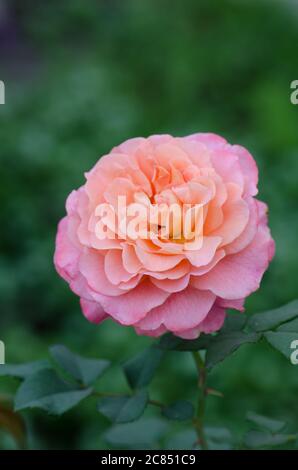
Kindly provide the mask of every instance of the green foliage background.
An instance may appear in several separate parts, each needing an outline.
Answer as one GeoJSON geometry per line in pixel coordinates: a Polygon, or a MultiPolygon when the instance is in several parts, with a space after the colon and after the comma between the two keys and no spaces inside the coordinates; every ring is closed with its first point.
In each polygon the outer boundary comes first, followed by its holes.
{"type": "MultiPolygon", "coordinates": [[[[150,343],[149,339],[136,336],[133,330],[121,327],[109,321],[98,327],[88,323],[80,312],[78,300],[54,271],[52,260],[57,222],[63,216],[65,199],[69,192],[83,183],[83,173],[115,145],[130,137],[160,133],[182,135],[200,131],[217,132],[232,142],[246,146],[256,158],[260,171],[260,197],[269,204],[270,225],[277,245],[277,254],[259,290],[246,303],[248,313],[276,307],[297,297],[298,173],[298,109],[290,101],[290,82],[298,78],[298,7],[295,1],[177,0],[53,0],[49,2],[36,2],[32,0],[1,0],[0,5],[0,79],[6,83],[6,104],[0,107],[0,156],[1,160],[0,257],[0,339],[6,343],[6,362],[23,362],[44,357],[50,344],[62,342],[83,355],[111,359],[119,363],[150,343]]],[[[247,345],[212,372],[209,384],[225,393],[224,399],[210,397],[207,413],[208,424],[228,426],[237,435],[245,429],[245,413],[250,410],[286,420],[293,425],[298,421],[298,369],[265,344],[247,345]]],[[[108,421],[94,412],[94,405],[87,403],[59,419],[37,411],[26,413],[31,448],[107,449],[103,433],[109,426],[108,421]]],[[[192,399],[196,384],[195,370],[189,354],[173,353],[168,354],[151,386],[155,398],[168,402],[182,398],[192,399]]],[[[105,376],[103,387],[110,391],[125,391],[128,386],[116,365],[105,376]]],[[[0,378],[1,394],[15,389],[15,381],[0,378]]],[[[0,434],[0,448],[12,448],[15,444],[5,435],[0,434]]]]}

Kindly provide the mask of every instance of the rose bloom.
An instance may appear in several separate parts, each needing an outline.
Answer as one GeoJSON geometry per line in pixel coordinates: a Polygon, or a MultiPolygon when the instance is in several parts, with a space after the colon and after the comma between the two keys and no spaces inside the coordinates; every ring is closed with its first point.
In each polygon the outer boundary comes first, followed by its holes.
{"type": "Polygon", "coordinates": [[[66,205],[67,215],[59,223],[54,260],[57,271],[69,284],[71,289],[79,296],[82,310],[89,321],[99,323],[108,317],[121,324],[133,326],[138,334],[157,336],[169,331],[175,335],[187,339],[197,338],[201,332],[210,333],[221,329],[228,308],[243,311],[245,298],[258,288],[262,277],[274,253],[274,244],[267,225],[267,206],[255,198],[257,193],[258,171],[254,159],[246,149],[238,145],[230,145],[220,136],[208,133],[200,133],[181,138],[175,138],[169,135],[157,135],[146,138],[131,139],[116,147],[107,155],[101,158],[87,175],[85,184],[69,195],[66,205]],[[158,226],[156,238],[133,237],[123,237],[121,232],[111,233],[110,227],[105,238],[98,237],[96,231],[98,220],[95,209],[102,203],[112,204],[116,212],[118,196],[125,196],[128,205],[137,202],[147,205],[159,203],[200,204],[203,208],[202,240],[198,245],[186,244],[184,238],[176,239],[170,231],[168,239],[160,238],[158,226]]]}

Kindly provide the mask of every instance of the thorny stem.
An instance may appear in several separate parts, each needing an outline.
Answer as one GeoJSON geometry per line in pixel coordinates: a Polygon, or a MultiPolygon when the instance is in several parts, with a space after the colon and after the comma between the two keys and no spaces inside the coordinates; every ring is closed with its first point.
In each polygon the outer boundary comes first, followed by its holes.
{"type": "Polygon", "coordinates": [[[207,375],[206,371],[205,364],[198,351],[193,351],[192,354],[197,368],[198,374],[198,387],[199,391],[197,407],[196,415],[193,421],[194,426],[197,434],[199,444],[203,450],[207,450],[208,448],[204,430],[204,423],[203,423],[205,411],[205,401],[207,394],[207,388],[206,383],[207,375]]]}

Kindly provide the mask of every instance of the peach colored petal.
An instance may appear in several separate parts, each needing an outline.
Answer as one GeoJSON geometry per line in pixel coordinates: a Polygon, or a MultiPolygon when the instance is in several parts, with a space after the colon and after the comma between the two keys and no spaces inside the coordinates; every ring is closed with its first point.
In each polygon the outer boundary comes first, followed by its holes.
{"type": "Polygon", "coordinates": [[[122,254],[121,250],[109,250],[105,256],[104,261],[104,268],[107,278],[112,284],[118,286],[121,282],[125,282],[130,281],[134,274],[128,272],[124,267],[122,259],[122,254]]]}
{"type": "Polygon", "coordinates": [[[260,228],[251,244],[239,253],[227,256],[218,263],[213,269],[203,276],[196,278],[195,284],[197,289],[208,289],[220,297],[227,299],[239,299],[247,296],[256,290],[259,286],[262,277],[269,264],[270,259],[269,255],[272,245],[272,241],[267,230],[260,228]]]}
{"type": "Polygon", "coordinates": [[[173,293],[182,291],[183,290],[188,286],[190,278],[190,274],[186,274],[186,275],[177,279],[157,279],[153,277],[151,280],[152,283],[159,288],[167,292],[173,293]]]}
{"type": "Polygon", "coordinates": [[[212,197],[212,188],[205,186],[200,183],[193,181],[186,183],[177,187],[173,188],[173,191],[183,204],[205,204],[209,202],[212,197]]]}
{"type": "Polygon", "coordinates": [[[203,266],[198,267],[192,266],[191,271],[192,276],[191,283],[195,288],[195,282],[196,276],[201,276],[206,273],[213,269],[218,263],[220,260],[224,258],[226,254],[225,250],[221,249],[217,250],[211,262],[204,266],[203,266]]]}
{"type": "Polygon", "coordinates": [[[215,237],[203,237],[203,243],[201,248],[195,251],[190,250],[185,252],[187,258],[193,266],[198,267],[204,266],[210,263],[214,257],[217,249],[222,241],[222,237],[215,237]]]}
{"type": "Polygon", "coordinates": [[[185,276],[186,274],[190,273],[190,263],[186,260],[184,259],[177,265],[174,268],[160,272],[146,271],[142,273],[150,276],[150,278],[157,279],[171,279],[175,280],[185,276]]]}
{"type": "Polygon", "coordinates": [[[142,269],[142,264],[136,254],[134,245],[125,243],[123,243],[122,248],[122,259],[125,270],[132,274],[134,274],[138,272],[142,269]]]}
{"type": "Polygon", "coordinates": [[[114,149],[113,148],[112,152],[123,152],[123,153],[128,155],[133,154],[135,154],[142,144],[146,143],[146,139],[142,137],[139,137],[135,138],[129,139],[124,142],[114,149]]]}
{"type": "Polygon", "coordinates": [[[183,260],[183,255],[171,255],[151,253],[145,251],[139,246],[135,247],[137,257],[140,261],[146,270],[161,272],[171,269],[183,260]]]}
{"type": "Polygon", "coordinates": [[[181,170],[185,169],[190,162],[188,155],[173,142],[169,143],[163,143],[156,146],[155,151],[155,157],[158,164],[164,168],[170,170],[173,166],[181,170]]]}
{"type": "Polygon", "coordinates": [[[232,151],[236,153],[239,158],[239,162],[241,166],[242,170],[244,174],[245,184],[247,192],[254,197],[258,192],[257,188],[258,178],[258,169],[256,164],[253,158],[249,152],[243,147],[239,145],[234,145],[230,147],[232,151]]]}
{"type": "Polygon", "coordinates": [[[195,139],[195,140],[204,144],[211,150],[215,149],[222,148],[227,142],[224,138],[216,134],[212,133],[196,133],[187,137],[187,139],[195,139]]]}
{"type": "Polygon", "coordinates": [[[141,189],[135,186],[135,184],[128,178],[119,177],[114,179],[114,181],[109,185],[107,189],[104,193],[105,201],[110,204],[116,209],[118,205],[118,196],[125,196],[126,198],[127,204],[131,204],[134,200],[134,193],[141,189]]]}
{"type": "Polygon", "coordinates": [[[209,151],[207,146],[202,142],[200,142],[196,139],[189,136],[190,137],[176,139],[180,148],[187,154],[191,161],[196,167],[196,168],[200,168],[211,167],[210,155],[210,151],[209,151]]]}
{"type": "Polygon", "coordinates": [[[240,198],[235,195],[235,191],[237,194],[237,186],[230,184],[227,187],[229,195],[227,201],[222,208],[223,212],[223,221],[222,225],[215,230],[209,234],[213,236],[218,236],[222,238],[221,246],[223,247],[227,245],[237,238],[244,230],[248,222],[249,218],[249,208],[247,203],[244,199],[240,198]]]}
{"type": "Polygon", "coordinates": [[[102,295],[100,297],[100,303],[106,312],[121,324],[128,325],[133,325],[145,317],[148,312],[158,306],[163,304],[169,296],[170,294],[156,287],[149,280],[145,280],[130,292],[117,297],[110,297],[102,295]]]}
{"type": "Polygon", "coordinates": [[[227,148],[222,148],[215,151],[214,150],[211,157],[214,169],[226,183],[230,182],[235,184],[239,186],[243,191],[244,187],[244,178],[239,161],[238,157],[227,148]]]}
{"type": "Polygon", "coordinates": [[[108,279],[105,273],[104,264],[104,256],[100,254],[94,250],[89,249],[81,255],[79,265],[80,271],[86,280],[88,284],[95,293],[103,294],[111,296],[118,296],[124,293],[116,286],[111,283],[108,279]]]}
{"type": "Polygon", "coordinates": [[[220,207],[215,206],[211,203],[210,203],[207,209],[207,215],[204,224],[204,232],[207,236],[208,235],[217,229],[223,224],[224,220],[224,216],[222,208],[220,207]]]}
{"type": "Polygon", "coordinates": [[[225,248],[227,254],[233,254],[239,252],[251,243],[256,234],[258,226],[258,211],[256,202],[253,198],[247,201],[249,209],[249,219],[247,224],[245,228],[242,233],[227,246],[225,248]]]}

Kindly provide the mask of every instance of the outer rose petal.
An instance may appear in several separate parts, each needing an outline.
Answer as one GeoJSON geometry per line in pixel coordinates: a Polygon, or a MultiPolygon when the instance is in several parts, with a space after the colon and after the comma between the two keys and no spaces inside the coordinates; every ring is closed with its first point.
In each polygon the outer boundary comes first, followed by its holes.
{"type": "Polygon", "coordinates": [[[187,287],[185,290],[171,295],[164,304],[150,311],[142,321],[138,322],[137,326],[143,329],[155,329],[163,324],[168,330],[177,332],[195,327],[206,317],[212,306],[215,300],[215,295],[210,292],[205,292],[203,291],[199,293],[193,287],[187,287]]]}
{"type": "Polygon", "coordinates": [[[152,278],[151,281],[154,285],[161,289],[171,293],[179,292],[183,290],[188,286],[190,278],[189,274],[186,275],[178,279],[172,280],[174,279],[163,279],[163,280],[152,278]]]}
{"type": "Polygon", "coordinates": [[[194,280],[193,285],[199,289],[206,289],[210,290],[215,294],[225,299],[239,299],[247,296],[256,290],[259,286],[262,277],[268,266],[273,251],[272,246],[274,244],[266,228],[260,227],[253,241],[249,246],[239,253],[227,256],[223,259],[209,272],[200,278],[198,277],[194,280]]]}
{"type": "Polygon", "coordinates": [[[222,137],[216,134],[212,133],[196,133],[191,135],[187,138],[194,138],[200,142],[204,143],[208,148],[213,149],[220,148],[226,144],[226,140],[222,137]]]}
{"type": "Polygon", "coordinates": [[[122,254],[121,250],[109,250],[105,257],[104,264],[105,272],[109,281],[116,286],[122,282],[126,282],[130,280],[134,275],[125,270],[122,259],[122,254]]]}
{"type": "Polygon", "coordinates": [[[98,324],[100,323],[108,317],[103,309],[99,303],[94,302],[86,300],[81,298],[80,303],[83,313],[88,320],[93,323],[98,324]]]}
{"type": "Polygon", "coordinates": [[[206,333],[211,333],[216,331],[220,329],[222,326],[224,322],[226,314],[225,309],[218,307],[220,306],[214,305],[207,316],[204,320],[199,326],[200,332],[206,333]]]}
{"type": "Polygon", "coordinates": [[[180,337],[184,339],[196,339],[202,332],[206,334],[214,332],[220,329],[223,325],[225,318],[226,314],[224,309],[214,305],[210,311],[205,319],[196,327],[189,330],[174,332],[175,335],[180,337]]]}
{"type": "Polygon", "coordinates": [[[164,303],[170,294],[154,286],[149,280],[145,280],[132,290],[122,295],[115,297],[110,297],[103,295],[97,295],[98,300],[106,312],[121,324],[128,325],[133,325],[143,318],[144,318],[147,313],[154,308],[164,303]]]}
{"type": "Polygon", "coordinates": [[[243,171],[245,179],[245,183],[247,191],[250,195],[255,196],[258,192],[257,188],[258,178],[258,169],[256,164],[253,158],[249,152],[243,147],[238,145],[231,146],[231,150],[237,154],[239,158],[239,162],[243,171]]]}
{"type": "Polygon", "coordinates": [[[112,296],[118,296],[123,293],[119,287],[112,284],[108,279],[105,273],[104,266],[104,255],[97,252],[93,250],[86,250],[81,256],[79,265],[80,271],[86,280],[91,289],[96,293],[101,294],[112,296]]]}
{"type": "Polygon", "coordinates": [[[229,299],[222,299],[218,298],[216,304],[220,307],[230,309],[234,309],[243,312],[244,310],[244,306],[245,298],[241,299],[227,300],[229,299]]]}
{"type": "Polygon", "coordinates": [[[140,335],[144,335],[152,337],[158,337],[167,332],[167,330],[164,326],[160,326],[160,327],[154,330],[144,330],[138,327],[135,327],[135,329],[136,333],[140,335]]]}
{"type": "Polygon", "coordinates": [[[77,271],[77,264],[80,252],[77,247],[76,247],[70,242],[67,231],[68,231],[68,219],[69,218],[65,217],[59,222],[57,235],[56,240],[56,249],[54,257],[54,263],[58,273],[68,282],[76,275],[77,271]]]}

